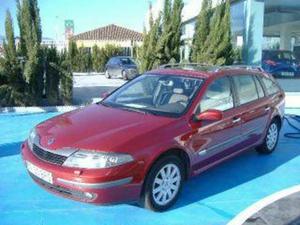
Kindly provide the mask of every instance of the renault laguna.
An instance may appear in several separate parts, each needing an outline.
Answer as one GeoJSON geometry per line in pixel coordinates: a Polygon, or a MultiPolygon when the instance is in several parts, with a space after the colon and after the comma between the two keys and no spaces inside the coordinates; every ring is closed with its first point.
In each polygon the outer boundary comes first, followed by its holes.
{"type": "Polygon", "coordinates": [[[185,180],[249,149],[256,149],[259,153],[270,154],[275,150],[284,115],[284,93],[272,76],[254,68],[238,67],[203,68],[198,69],[169,67],[147,72],[122,86],[98,103],[57,116],[39,124],[31,131],[29,137],[22,145],[22,156],[30,176],[42,187],[56,194],[88,203],[107,204],[129,202],[137,202],[147,208],[157,211],[164,211],[173,205],[178,198],[185,180]]]}

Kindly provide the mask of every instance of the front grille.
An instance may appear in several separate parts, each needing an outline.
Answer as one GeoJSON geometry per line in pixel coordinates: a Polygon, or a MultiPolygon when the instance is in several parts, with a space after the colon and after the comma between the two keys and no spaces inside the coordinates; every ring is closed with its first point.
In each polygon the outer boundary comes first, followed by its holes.
{"type": "Polygon", "coordinates": [[[29,174],[37,183],[41,185],[48,190],[61,195],[71,198],[76,199],[80,201],[88,202],[92,201],[95,197],[95,194],[92,194],[92,197],[90,198],[87,197],[84,192],[80,191],[74,190],[56,185],[51,184],[46,182],[29,172],[29,174]]]}
{"type": "Polygon", "coordinates": [[[34,144],[33,147],[33,153],[39,158],[47,162],[53,163],[54,164],[61,165],[66,161],[67,157],[65,156],[60,155],[52,153],[43,149],[38,146],[34,144]]]}

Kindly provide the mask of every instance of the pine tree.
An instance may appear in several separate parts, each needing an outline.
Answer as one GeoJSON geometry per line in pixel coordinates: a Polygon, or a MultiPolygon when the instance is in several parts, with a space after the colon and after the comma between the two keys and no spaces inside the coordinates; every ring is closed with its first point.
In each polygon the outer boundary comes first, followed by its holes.
{"type": "Polygon", "coordinates": [[[220,36],[222,37],[219,45],[216,51],[217,64],[222,65],[231,65],[234,61],[234,52],[231,40],[231,27],[230,6],[230,2],[231,1],[227,0],[226,1],[223,5],[223,15],[221,25],[221,32],[220,36]]]}
{"type": "Polygon", "coordinates": [[[174,0],[172,5],[170,0],[165,0],[165,2],[162,16],[161,33],[157,46],[156,50],[157,58],[157,64],[167,64],[167,63],[179,61],[180,55],[180,43],[181,29],[180,31],[181,25],[181,13],[183,8],[183,4],[182,0],[174,0]]]}
{"type": "Polygon", "coordinates": [[[14,35],[13,26],[11,15],[9,11],[7,11],[6,16],[5,25],[6,41],[4,41],[4,57],[1,61],[1,74],[5,74],[3,75],[6,76],[1,78],[0,94],[0,105],[2,106],[23,105],[26,100],[23,93],[22,94],[23,89],[23,85],[20,67],[17,57],[14,35]]]}
{"type": "Polygon", "coordinates": [[[211,10],[212,4],[211,0],[203,0],[202,3],[201,10],[197,18],[195,32],[193,39],[192,48],[192,61],[200,63],[204,61],[205,63],[205,57],[204,59],[203,54],[206,50],[205,49],[205,42],[206,42],[209,35],[210,30],[211,10]]]}
{"type": "Polygon", "coordinates": [[[170,0],[165,0],[164,5],[162,17],[161,32],[155,51],[156,51],[157,59],[155,64],[160,65],[169,63],[172,57],[171,54],[171,39],[174,34],[173,30],[172,29],[172,22],[171,17],[172,9],[170,0]]]}
{"type": "Polygon", "coordinates": [[[6,14],[5,27],[6,37],[6,41],[4,41],[5,58],[11,63],[14,64],[16,64],[17,59],[15,43],[14,36],[14,32],[13,28],[11,15],[9,11],[7,11],[6,14]]]}
{"type": "Polygon", "coordinates": [[[5,72],[7,75],[7,79],[9,84],[14,87],[16,91],[24,91],[24,83],[23,83],[21,71],[19,62],[17,58],[16,48],[15,43],[15,39],[14,35],[13,24],[11,15],[9,11],[7,11],[6,16],[5,24],[6,40],[4,43],[4,66],[5,72]]]}
{"type": "Polygon", "coordinates": [[[152,13],[152,7],[150,3],[149,12],[150,10],[149,21],[149,31],[147,32],[146,28],[144,28],[143,37],[143,43],[138,52],[138,59],[140,71],[142,73],[148,70],[150,70],[157,65],[159,65],[157,58],[156,52],[155,52],[160,34],[160,24],[161,18],[160,16],[154,21],[152,13]]]}
{"type": "Polygon", "coordinates": [[[29,93],[34,97],[36,104],[40,104],[43,93],[44,88],[43,75],[43,53],[40,46],[42,33],[41,29],[39,11],[36,0],[23,0],[19,10],[21,28],[20,32],[23,36],[26,53],[25,57],[26,59],[24,71],[24,75],[25,79],[28,84],[29,88],[29,93]]]}
{"type": "Polygon", "coordinates": [[[203,54],[206,61],[210,64],[225,65],[232,64],[234,56],[234,54],[231,42],[231,37],[230,14],[230,4],[229,0],[226,0],[226,2],[223,2],[218,6],[214,9],[214,14],[212,18],[212,22],[210,28],[210,33],[205,43],[205,49],[207,49],[203,54]]]}
{"type": "Polygon", "coordinates": [[[180,53],[181,33],[181,18],[182,10],[184,5],[182,1],[183,0],[174,0],[172,11],[172,27],[173,35],[171,38],[170,44],[171,54],[171,59],[169,60],[172,60],[176,62],[179,62],[180,58],[180,53]]]}
{"type": "Polygon", "coordinates": [[[162,22],[162,30],[164,31],[168,30],[171,23],[172,17],[172,8],[171,1],[169,0],[165,0],[164,3],[163,13],[162,22]]]}
{"type": "Polygon", "coordinates": [[[24,24],[23,19],[22,21],[24,11],[22,7],[21,6],[20,0],[16,0],[17,10],[17,19],[19,28],[20,38],[18,52],[18,54],[22,57],[26,56],[27,54],[25,40],[24,28],[24,24]]]}

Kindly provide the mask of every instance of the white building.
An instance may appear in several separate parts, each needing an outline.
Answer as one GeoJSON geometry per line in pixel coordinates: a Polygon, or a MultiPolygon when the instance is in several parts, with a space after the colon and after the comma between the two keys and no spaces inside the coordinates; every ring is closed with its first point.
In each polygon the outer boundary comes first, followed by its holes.
{"type": "Polygon", "coordinates": [[[185,61],[189,61],[190,51],[191,53],[192,40],[195,32],[195,28],[197,17],[201,9],[202,1],[203,0],[191,0],[187,3],[186,3],[183,9],[182,14],[182,26],[181,30],[182,34],[181,39],[183,44],[180,49],[181,60],[185,61]]]}

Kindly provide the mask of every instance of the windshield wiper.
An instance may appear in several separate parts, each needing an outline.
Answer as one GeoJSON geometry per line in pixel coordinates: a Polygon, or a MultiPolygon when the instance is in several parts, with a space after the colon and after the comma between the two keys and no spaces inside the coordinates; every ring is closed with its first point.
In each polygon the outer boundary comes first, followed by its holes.
{"type": "Polygon", "coordinates": [[[135,108],[123,106],[118,106],[118,108],[121,108],[128,111],[132,111],[144,114],[147,114],[147,112],[143,110],[135,108]]]}
{"type": "Polygon", "coordinates": [[[158,115],[159,114],[150,110],[145,109],[141,109],[129,107],[123,106],[118,106],[118,107],[123,109],[125,110],[132,111],[144,114],[158,115]]]}
{"type": "Polygon", "coordinates": [[[140,109],[126,106],[122,105],[113,105],[102,102],[98,102],[97,104],[102,104],[103,106],[115,108],[119,108],[123,109],[127,111],[131,111],[143,114],[159,115],[159,113],[151,111],[151,110],[144,109],[140,109]]]}
{"type": "Polygon", "coordinates": [[[100,104],[106,107],[112,107],[112,105],[105,103],[102,101],[95,103],[99,105],[100,105],[100,104]]]}

